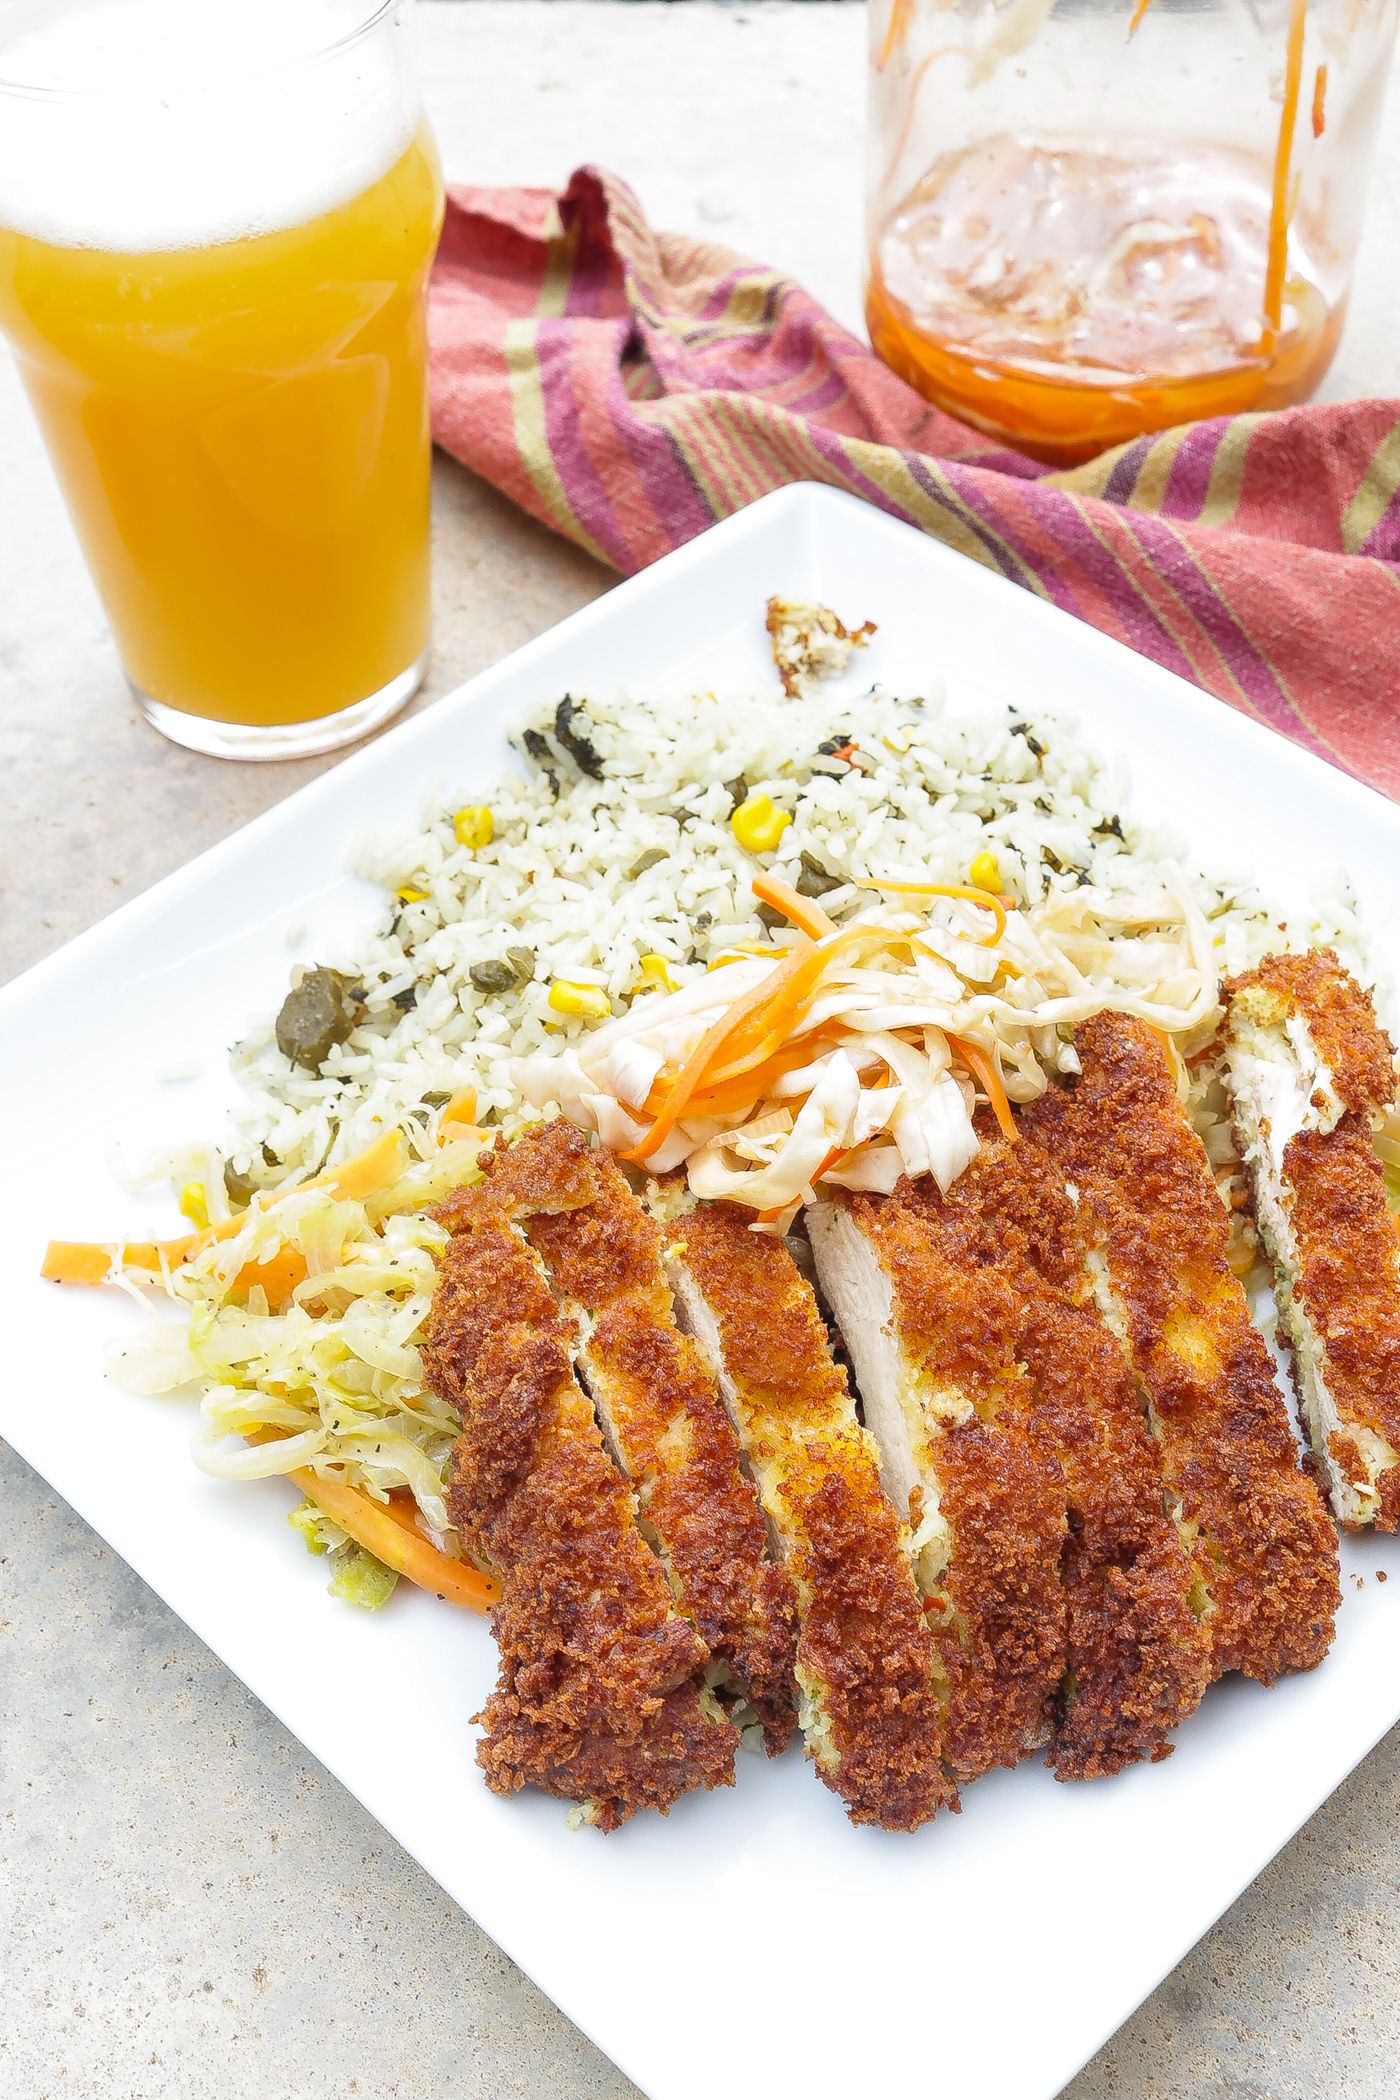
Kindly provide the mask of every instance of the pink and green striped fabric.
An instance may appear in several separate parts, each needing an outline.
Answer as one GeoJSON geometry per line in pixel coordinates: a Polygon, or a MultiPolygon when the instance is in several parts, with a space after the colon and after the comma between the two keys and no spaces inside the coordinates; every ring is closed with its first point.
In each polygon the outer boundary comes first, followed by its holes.
{"type": "Polygon", "coordinates": [[[432,282],[430,318],[435,439],[544,523],[624,573],[634,572],[771,489],[807,479],[848,490],[1067,610],[1400,800],[1400,402],[1375,400],[1200,421],[1137,440],[1073,471],[1054,471],[1004,448],[926,403],[790,279],[705,242],[651,230],[629,188],[612,175],[585,167],[563,191],[453,189],[432,282]]]}

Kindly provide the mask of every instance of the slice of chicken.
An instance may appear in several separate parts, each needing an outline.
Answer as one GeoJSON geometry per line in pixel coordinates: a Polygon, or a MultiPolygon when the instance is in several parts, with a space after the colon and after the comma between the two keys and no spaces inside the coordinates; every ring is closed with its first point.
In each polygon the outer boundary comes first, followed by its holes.
{"type": "Polygon", "coordinates": [[[769,1523],[795,1586],[800,1628],[796,1662],[804,1737],[822,1780],[845,1801],[852,1822],[912,1830],[958,1798],[942,1764],[938,1666],[909,1561],[909,1532],[881,1488],[876,1442],[859,1423],[844,1375],[833,1360],[814,1293],[780,1240],[750,1231],[751,1213],[729,1203],[696,1204],[672,1186],[661,1192],[660,1211],[671,1219],[666,1261],[683,1323],[699,1344],[737,1429],[769,1523]]]}
{"type": "Polygon", "coordinates": [[[1400,1527],[1400,1243],[1371,1134],[1372,1121],[1394,1108],[1393,1046],[1376,1021],[1371,999],[1328,950],[1266,957],[1258,969],[1227,984],[1226,1070],[1238,1148],[1251,1172],[1256,1225],[1273,1267],[1280,1314],[1293,1349],[1294,1375],[1314,1454],[1339,1521],[1348,1529],[1400,1527]]]}
{"type": "Polygon", "coordinates": [[[1195,1570],[1164,1507],[1158,1454],[1120,1346],[1097,1314],[1075,1206],[1053,1161],[1023,1134],[1010,1144],[986,1113],[978,1119],[979,1154],[944,1197],[928,1182],[912,1190],[938,1243],[938,1259],[952,1283],[965,1274],[999,1275],[1009,1288],[1014,1353],[1031,1383],[1031,1423],[1058,1460],[1064,1478],[1068,1525],[1059,1566],[1066,1607],[1067,1670],[1056,1712],[1049,1762],[1059,1778],[1094,1778],[1170,1752],[1169,1731],[1195,1708],[1211,1678],[1211,1640],[1194,1608],[1195,1570]]]}
{"type": "Polygon", "coordinates": [[[504,1592],[492,1621],[501,1656],[498,1687],[486,1704],[477,1756],[492,1790],[507,1795],[528,1783],[582,1805],[588,1818],[608,1830],[643,1806],[664,1809],[695,1785],[732,1784],[737,1735],[705,1686],[709,1652],[691,1622],[676,1609],[662,1568],[636,1529],[636,1498],[606,1454],[589,1400],[573,1376],[573,1325],[561,1318],[540,1262],[511,1220],[510,1191],[489,1174],[484,1184],[456,1192],[439,1215],[454,1235],[442,1255],[423,1362],[432,1388],[461,1412],[463,1428],[451,1461],[447,1503],[464,1541],[489,1558],[504,1592]]]}
{"type": "Polygon", "coordinates": [[[1193,1561],[1216,1674],[1237,1669],[1268,1684],[1283,1672],[1315,1667],[1330,1646],[1339,1591],[1335,1532],[1315,1485],[1300,1468],[1298,1449],[1270,1359],[1229,1261],[1229,1222],[1203,1148],[1180,1101],[1162,1041],[1147,1025],[1123,1015],[1103,1013],[1074,1031],[1082,1073],[1072,1088],[1050,1090],[1023,1113],[1023,1125],[1053,1158],[1079,1206],[1089,1269],[1101,1314],[1122,1344],[1145,1397],[1170,1509],[1193,1561]]]}
{"type": "Polygon", "coordinates": [[[850,1353],[890,1499],[911,1525],[916,1580],[932,1607],[930,1621],[948,1690],[942,1718],[945,1757],[962,1779],[1015,1762],[1049,1741],[1066,1660],[1066,1611],[1057,1568],[1066,1529],[1066,1484],[1053,1452],[1036,1430],[1031,1385],[1015,1354],[1015,1296],[999,1275],[954,1272],[907,1182],[888,1200],[859,1195],[809,1208],[807,1217],[819,1279],[850,1353]]]}
{"type": "Polygon", "coordinates": [[[738,1440],[698,1349],[678,1328],[662,1262],[662,1235],[610,1155],[561,1118],[524,1135],[501,1155],[493,1176],[498,1192],[506,1190],[577,1338],[577,1366],[600,1418],[606,1444],[636,1494],[642,1534],[660,1556],[681,1609],[690,1616],[711,1654],[711,1680],[745,1696],[759,1717],[770,1754],[781,1752],[796,1725],[797,1697],[793,1671],[797,1610],[789,1574],[767,1554],[766,1527],[755,1486],[741,1471],[738,1440]]]}

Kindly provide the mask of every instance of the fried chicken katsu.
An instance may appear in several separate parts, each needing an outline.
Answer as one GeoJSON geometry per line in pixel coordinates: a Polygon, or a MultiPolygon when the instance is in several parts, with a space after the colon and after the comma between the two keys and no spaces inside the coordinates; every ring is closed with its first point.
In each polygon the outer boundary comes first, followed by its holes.
{"type": "Polygon", "coordinates": [[[843,1373],[833,1360],[813,1291],[780,1240],[751,1231],[751,1213],[729,1203],[695,1204],[680,1187],[665,1189],[661,1208],[672,1216],[665,1259],[682,1320],[699,1344],[732,1416],[796,1592],[800,1627],[796,1664],[807,1748],[824,1783],[845,1800],[852,1821],[911,1831],[958,1797],[942,1766],[938,1665],[910,1564],[908,1530],[881,1489],[877,1445],[860,1423],[843,1373]]]}
{"type": "Polygon", "coordinates": [[[1274,1270],[1276,1294],[1313,1451],[1339,1521],[1348,1529],[1400,1527],[1400,1246],[1371,1137],[1372,1118],[1393,1106],[1396,1086],[1392,1044],[1376,1022],[1371,999],[1329,951],[1273,955],[1226,987],[1225,1063],[1238,1149],[1251,1171],[1255,1222],[1274,1270]]]}
{"type": "Polygon", "coordinates": [[[1335,1534],[1318,1492],[1299,1464],[1297,1447],[1265,1345],[1250,1319],[1244,1292],[1228,1263],[1229,1225],[1201,1143],[1181,1106],[1161,1040],[1148,1026],[1121,1014],[1103,1013],[1075,1029],[1082,1075],[1072,1088],[1050,1090],[1022,1114],[1023,1127],[1055,1160],[1077,1205],[1098,1307],[1126,1350],[1147,1402],[1170,1508],[1192,1561],[1216,1674],[1235,1668],[1268,1684],[1283,1672],[1315,1667],[1330,1645],[1339,1590],[1335,1534]]]}
{"type": "Polygon", "coordinates": [[[851,1355],[869,1426],[880,1445],[885,1492],[913,1529],[914,1562],[944,1680],[943,1755],[959,1778],[970,1780],[996,1765],[1012,1765],[1050,1740],[1066,1659],[1066,1608],[1058,1568],[1067,1528],[1065,1481],[1052,1445],[1037,1423],[1031,1382],[1015,1351],[1020,1319],[1015,1289],[997,1269],[966,1268],[956,1239],[907,1180],[888,1199],[852,1194],[808,1209],[808,1222],[819,1279],[851,1355]]]}
{"type": "Polygon", "coordinates": [[[953,1289],[975,1288],[981,1299],[991,1276],[1006,1287],[1012,1350],[1029,1383],[1030,1422],[1060,1464],[1067,1522],[1059,1563],[1066,1618],[1066,1662],[1048,1761],[1061,1779],[1096,1777],[1169,1752],[1168,1731],[1195,1708],[1211,1677],[1211,1642],[1192,1606],[1194,1569],[1163,1506],[1158,1457],[1120,1346],[1104,1327],[1092,1302],[1075,1209],[1053,1160],[1026,1138],[1009,1145],[988,1116],[978,1117],[979,1155],[943,1198],[930,1180],[910,1189],[939,1244],[942,1267],[953,1289]]]}
{"type": "Polygon", "coordinates": [[[797,1606],[789,1574],[765,1556],[767,1533],[758,1494],[740,1469],[738,1438],[694,1341],[678,1330],[662,1262],[662,1235],[607,1152],[590,1150],[581,1133],[560,1119],[520,1138],[497,1169],[497,1186],[508,1176],[527,1234],[580,1338],[577,1365],[599,1414],[607,1445],[636,1494],[643,1534],[658,1552],[681,1608],[694,1622],[713,1659],[753,1705],[772,1755],[783,1749],[796,1723],[797,1702],[793,1671],[797,1606]],[[588,1184],[589,1202],[553,1210],[554,1191],[572,1189],[581,1177],[588,1184]]]}
{"type": "MultiPolygon", "coordinates": [[[[487,1703],[478,1760],[493,1791],[509,1795],[528,1781],[585,1807],[590,1820],[608,1830],[641,1807],[666,1808],[688,1788],[732,1783],[737,1734],[705,1687],[708,1648],[691,1622],[676,1609],[662,1567],[637,1530],[637,1499],[606,1453],[590,1402],[577,1383],[572,1366],[574,1324],[561,1316],[540,1261],[514,1224],[511,1175],[491,1172],[480,1185],[454,1193],[439,1215],[453,1235],[443,1254],[424,1355],[428,1383],[461,1414],[463,1429],[451,1461],[447,1506],[465,1544],[489,1558],[504,1591],[492,1623],[500,1651],[499,1685],[487,1703]]],[[[555,1182],[553,1201],[580,1209],[594,1192],[582,1171],[568,1187],[555,1182]]]]}

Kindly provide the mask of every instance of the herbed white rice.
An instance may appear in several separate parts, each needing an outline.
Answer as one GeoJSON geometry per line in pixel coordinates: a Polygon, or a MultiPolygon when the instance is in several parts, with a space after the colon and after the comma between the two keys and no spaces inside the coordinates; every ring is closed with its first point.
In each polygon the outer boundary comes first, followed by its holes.
{"type": "Polygon", "coordinates": [[[429,1111],[469,1084],[477,1089],[479,1121],[504,1121],[521,1113],[510,1060],[575,1043],[594,1022],[563,1015],[547,1003],[556,980],[601,988],[616,1014],[646,990],[641,959],[661,956],[681,984],[737,939],[785,945],[791,932],[763,923],[750,883],[759,867],[809,889],[835,878],[820,903],[835,919],[871,900],[849,878],[901,869],[959,883],[980,851],[996,853],[1003,886],[1026,905],[1085,881],[1130,893],[1158,887],[1157,860],[1180,861],[1212,925],[1221,975],[1248,968],[1267,950],[1328,943],[1364,982],[1373,984],[1348,881],[1340,871],[1313,900],[1308,923],[1283,922],[1246,872],[1194,864],[1187,840],[1170,826],[1139,827],[1129,814],[1126,767],[1106,763],[1078,739],[1072,719],[1042,712],[951,718],[937,682],[917,698],[874,688],[860,698],[785,699],[777,687],[732,699],[690,694],[645,703],[597,692],[576,696],[572,747],[599,776],[584,772],[555,733],[556,709],[543,703],[515,730],[523,771],[501,776],[485,799],[495,827],[491,843],[475,850],[457,843],[453,815],[481,793],[428,792],[418,829],[356,840],[350,861],[357,873],[384,884],[394,901],[376,927],[317,961],[349,973],[361,985],[368,1014],[316,1074],[293,1066],[275,1045],[275,1015],[262,1016],[233,1054],[245,1099],[235,1113],[231,1165],[256,1183],[351,1156],[392,1126],[427,1150],[429,1111]],[[762,793],[793,818],[775,852],[753,857],[737,844],[729,820],[737,798],[762,793]],[[501,961],[528,949],[533,976],[508,991],[479,990],[471,968],[501,961]],[[850,737],[860,746],[855,766],[831,754],[850,737]]]}

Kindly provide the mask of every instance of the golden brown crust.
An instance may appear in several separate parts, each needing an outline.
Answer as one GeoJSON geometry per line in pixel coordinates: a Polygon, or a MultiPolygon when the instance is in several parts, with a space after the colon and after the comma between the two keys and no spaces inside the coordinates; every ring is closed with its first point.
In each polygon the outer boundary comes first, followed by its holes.
{"type": "Polygon", "coordinates": [[[1284,1008],[1295,1008],[1305,1013],[1314,1045],[1324,1063],[1330,1068],[1338,1095],[1352,1113],[1363,1119],[1393,1103],[1396,1091],[1393,1045],[1376,1020],[1371,995],[1344,969],[1333,951],[1312,949],[1299,953],[1268,954],[1255,969],[1227,981],[1223,991],[1227,1003],[1259,986],[1274,994],[1284,1008]]]}
{"type": "Polygon", "coordinates": [[[1188,1526],[1199,1527],[1193,1559],[1210,1601],[1208,1618],[1216,1673],[1236,1668],[1269,1684],[1283,1671],[1313,1668],[1330,1646],[1339,1591],[1334,1531],[1312,1480],[1304,1473],[1268,1355],[1227,1259],[1229,1226],[1202,1147],[1180,1106],[1160,1041],[1143,1023],[1108,1012],[1078,1027],[1074,1041],[1084,1072],[1072,1090],[1053,1089],[1024,1113],[1024,1124],[1077,1189],[1089,1248],[1104,1258],[1133,1362],[1150,1400],[1166,1484],[1188,1526]]]}
{"type": "MultiPolygon", "coordinates": [[[[1291,1221],[1299,1264],[1293,1295],[1324,1346],[1327,1387],[1342,1421],[1370,1429],[1400,1451],[1400,1246],[1386,1198],[1383,1175],[1366,1123],[1348,1112],[1330,1133],[1299,1133],[1286,1148],[1282,1170],[1292,1193],[1291,1221]]],[[[1400,1466],[1390,1466],[1375,1480],[1381,1499],[1373,1521],[1377,1530],[1394,1531],[1400,1523],[1400,1466]]],[[[1350,1439],[1334,1433],[1329,1443],[1340,1465],[1344,1455],[1357,1469],[1347,1477],[1367,1478],[1350,1439]]]]}
{"type": "Polygon", "coordinates": [[[892,1314],[906,1361],[930,1388],[953,1395],[974,1410],[965,1421],[929,1431],[925,1476],[936,1476],[940,1512],[952,1529],[952,1552],[938,1588],[947,1605],[932,1630],[948,1686],[943,1722],[944,1755],[960,1777],[970,1779],[998,1764],[1012,1765],[1049,1739],[1066,1659],[1066,1613],[1057,1567],[1066,1527],[1065,1485],[1056,1456],[1034,1418],[1033,1394],[1014,1350],[1019,1318],[1015,1295],[1001,1275],[969,1261],[963,1217],[942,1203],[932,1182],[903,1183],[887,1201],[858,1195],[849,1206],[876,1249],[893,1291],[892,1314]]]}
{"type": "Polygon", "coordinates": [[[576,1209],[532,1212],[524,1226],[568,1311],[583,1318],[582,1368],[626,1473],[637,1492],[642,1522],[665,1560],[683,1610],[690,1614],[715,1660],[726,1665],[758,1713],[771,1754],[782,1751],[796,1723],[797,1701],[793,1672],[797,1605],[786,1570],[765,1560],[766,1530],[756,1488],[741,1472],[738,1439],[693,1341],[678,1331],[663,1268],[661,1235],[608,1153],[590,1152],[579,1133],[561,1120],[529,1134],[510,1148],[508,1170],[524,1201],[549,1200],[551,1190],[573,1191],[581,1168],[591,1179],[590,1201],[576,1209]]]}
{"type": "Polygon", "coordinates": [[[880,1485],[877,1451],[858,1421],[844,1376],[833,1362],[814,1295],[779,1240],[750,1231],[750,1213],[723,1203],[702,1205],[673,1227],[671,1258],[684,1265],[715,1320],[745,1449],[796,1584],[800,1617],[797,1663],[814,1709],[818,1775],[846,1802],[852,1821],[911,1831],[958,1798],[942,1767],[933,1652],[897,1517],[880,1485]]]}
{"type": "MultiPolygon", "coordinates": [[[[1372,1462],[1345,1430],[1360,1427],[1400,1451],[1400,1252],[1370,1131],[1371,1115],[1390,1107],[1396,1094],[1392,1044],[1376,1022],[1371,997],[1328,951],[1273,955],[1226,986],[1231,1023],[1282,1027],[1292,1015],[1301,1015],[1344,1109],[1331,1131],[1301,1131],[1285,1146],[1276,1198],[1282,1202],[1294,1245],[1281,1248],[1265,1228],[1275,1262],[1285,1323],[1322,1378],[1342,1426],[1327,1437],[1328,1453],[1343,1480],[1380,1499],[1371,1522],[1389,1531],[1400,1523],[1400,1465],[1390,1465],[1372,1478],[1372,1462]]],[[[1341,1508],[1348,1527],[1354,1529],[1355,1499],[1341,1508]]],[[[1256,1178],[1269,1172],[1263,1157],[1252,1161],[1256,1178]]],[[[1324,1108],[1325,1095],[1314,1094],[1314,1106],[1324,1108]]]]}
{"type": "Polygon", "coordinates": [[[1210,1641],[1189,1603],[1195,1574],[1174,1527],[1163,1511],[1158,1460],[1122,1350],[1092,1309],[1075,1208],[1051,1159],[1026,1138],[1009,1146],[987,1117],[978,1120],[982,1151],[950,1192],[947,1205],[964,1219],[966,1260],[999,1270],[1020,1310],[1014,1349],[1032,1384],[1034,1421],[1055,1452],[1065,1479],[1068,1525],[1060,1566],[1067,1616],[1067,1678],[1048,1761],[1060,1778],[1089,1778],[1169,1754],[1168,1731],[1195,1708],[1210,1679],[1210,1641]]]}
{"type": "Polygon", "coordinates": [[[692,1786],[732,1783],[735,1730],[708,1717],[700,1700],[707,1651],[690,1623],[675,1613],[661,1569],[635,1529],[635,1500],[605,1454],[590,1405],[574,1379],[565,1326],[537,1260],[509,1222],[490,1180],[454,1198],[450,1213],[454,1236],[443,1253],[424,1355],[428,1383],[462,1413],[463,1431],[453,1453],[447,1498],[454,1525],[494,1563],[504,1593],[492,1621],[501,1656],[499,1686],[487,1704],[478,1758],[494,1791],[508,1793],[529,1781],[567,1799],[596,1801],[595,1820],[608,1829],[643,1805],[663,1808],[692,1786]]]}

